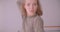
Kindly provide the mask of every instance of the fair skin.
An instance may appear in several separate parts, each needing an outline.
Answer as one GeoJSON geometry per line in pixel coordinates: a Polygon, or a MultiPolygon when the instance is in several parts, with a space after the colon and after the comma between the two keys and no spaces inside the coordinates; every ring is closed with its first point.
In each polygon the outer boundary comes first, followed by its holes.
{"type": "Polygon", "coordinates": [[[37,9],[38,5],[37,4],[37,0],[25,0],[25,3],[24,8],[26,9],[27,15],[28,16],[32,16],[36,14],[37,9]]]}

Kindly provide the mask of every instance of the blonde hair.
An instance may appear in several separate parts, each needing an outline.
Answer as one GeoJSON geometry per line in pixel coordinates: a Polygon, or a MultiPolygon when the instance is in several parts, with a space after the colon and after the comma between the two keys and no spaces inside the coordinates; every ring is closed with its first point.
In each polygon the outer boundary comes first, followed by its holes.
{"type": "MultiPolygon", "coordinates": [[[[27,13],[24,7],[24,1],[26,0],[17,0],[17,3],[20,10],[21,10],[22,16],[27,16],[27,13]]],[[[42,16],[42,12],[41,7],[38,0],[37,1],[38,7],[36,13],[37,15],[42,16]]]]}

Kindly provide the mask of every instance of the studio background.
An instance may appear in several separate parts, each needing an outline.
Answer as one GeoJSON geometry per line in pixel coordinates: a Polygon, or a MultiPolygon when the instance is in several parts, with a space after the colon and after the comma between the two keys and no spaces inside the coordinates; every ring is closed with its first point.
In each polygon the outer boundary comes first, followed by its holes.
{"type": "MultiPolygon", "coordinates": [[[[16,0],[0,0],[0,32],[16,32],[21,29],[21,27],[22,21],[20,12],[16,2],[16,0]]],[[[44,28],[46,31],[53,30],[60,30],[60,0],[40,0],[43,13],[42,17],[44,22],[44,28]]]]}

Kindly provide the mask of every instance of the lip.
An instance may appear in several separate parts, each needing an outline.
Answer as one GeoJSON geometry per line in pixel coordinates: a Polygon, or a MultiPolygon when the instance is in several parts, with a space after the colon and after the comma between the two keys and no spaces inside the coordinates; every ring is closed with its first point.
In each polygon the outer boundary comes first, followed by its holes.
{"type": "Polygon", "coordinates": [[[29,10],[32,12],[34,12],[34,10],[29,10]]]}

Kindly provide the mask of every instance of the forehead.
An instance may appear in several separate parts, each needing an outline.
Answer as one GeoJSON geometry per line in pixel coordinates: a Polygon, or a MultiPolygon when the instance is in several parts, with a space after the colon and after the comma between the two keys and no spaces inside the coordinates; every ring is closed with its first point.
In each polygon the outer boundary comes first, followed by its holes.
{"type": "Polygon", "coordinates": [[[30,3],[36,2],[37,4],[37,0],[25,0],[26,4],[27,2],[30,3]]]}

